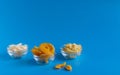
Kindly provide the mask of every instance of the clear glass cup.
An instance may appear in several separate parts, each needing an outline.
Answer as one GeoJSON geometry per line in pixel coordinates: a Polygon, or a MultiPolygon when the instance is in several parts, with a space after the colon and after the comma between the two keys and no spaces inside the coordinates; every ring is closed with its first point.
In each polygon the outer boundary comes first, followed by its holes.
{"type": "Polygon", "coordinates": [[[63,50],[61,50],[61,54],[67,59],[74,59],[79,56],[80,56],[81,52],[80,51],[75,53],[68,53],[63,50]]]}
{"type": "Polygon", "coordinates": [[[37,64],[48,64],[54,61],[55,57],[56,56],[51,56],[48,60],[48,62],[46,63],[44,59],[43,59],[39,56],[33,55],[34,60],[38,63],[37,64]]]}
{"type": "Polygon", "coordinates": [[[16,51],[8,50],[8,54],[13,58],[21,58],[23,56],[27,54],[27,50],[21,51],[16,51]]]}

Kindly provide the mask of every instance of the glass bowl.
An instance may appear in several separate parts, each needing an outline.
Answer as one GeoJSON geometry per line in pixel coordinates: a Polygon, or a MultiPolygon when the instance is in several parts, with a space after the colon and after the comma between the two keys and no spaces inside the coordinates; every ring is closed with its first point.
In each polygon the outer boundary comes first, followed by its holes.
{"type": "Polygon", "coordinates": [[[67,59],[74,59],[79,56],[80,56],[81,52],[81,51],[74,53],[68,53],[63,50],[61,50],[61,54],[67,59]]]}
{"type": "Polygon", "coordinates": [[[21,51],[16,51],[8,50],[8,54],[13,58],[21,58],[23,56],[27,54],[27,50],[21,51]]]}
{"type": "Polygon", "coordinates": [[[36,64],[47,64],[53,62],[55,58],[55,56],[51,56],[48,60],[48,62],[44,62],[46,61],[39,56],[33,55],[34,60],[38,63],[36,64]]]}

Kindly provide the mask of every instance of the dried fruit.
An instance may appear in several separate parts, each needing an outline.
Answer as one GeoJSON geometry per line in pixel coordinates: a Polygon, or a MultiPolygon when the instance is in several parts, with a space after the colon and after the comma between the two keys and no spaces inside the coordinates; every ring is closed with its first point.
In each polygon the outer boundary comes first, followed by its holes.
{"type": "Polygon", "coordinates": [[[63,68],[68,71],[72,71],[72,66],[70,65],[66,65],[66,62],[62,63],[64,64],[57,64],[55,67],[55,69],[59,69],[63,68]]]}
{"type": "Polygon", "coordinates": [[[67,59],[73,59],[77,57],[78,56],[80,56],[82,50],[82,46],[74,43],[67,43],[69,44],[65,44],[63,48],[61,48],[61,52],[63,56],[67,59]]]}
{"type": "Polygon", "coordinates": [[[7,51],[8,49],[8,54],[13,57],[15,58],[19,58],[26,54],[27,54],[27,52],[28,46],[26,45],[24,45],[21,43],[17,44],[12,44],[8,46],[7,51]]]}
{"type": "Polygon", "coordinates": [[[34,49],[33,48],[32,52],[34,55],[39,56],[43,53],[38,50],[34,49]]]}
{"type": "Polygon", "coordinates": [[[38,47],[35,46],[32,50],[32,53],[37,56],[40,56],[38,57],[47,63],[48,63],[49,58],[53,56],[54,56],[55,50],[54,46],[52,44],[48,43],[43,43],[38,47]]]}
{"type": "Polygon", "coordinates": [[[52,44],[48,43],[42,43],[39,47],[39,48],[43,53],[48,54],[54,54],[54,46],[52,44]]]}
{"type": "Polygon", "coordinates": [[[55,66],[56,69],[60,69],[64,67],[65,67],[66,63],[65,61],[63,64],[59,64],[55,66]]]}
{"type": "Polygon", "coordinates": [[[71,65],[67,65],[65,68],[66,70],[71,71],[72,71],[72,66],[71,65]]]}

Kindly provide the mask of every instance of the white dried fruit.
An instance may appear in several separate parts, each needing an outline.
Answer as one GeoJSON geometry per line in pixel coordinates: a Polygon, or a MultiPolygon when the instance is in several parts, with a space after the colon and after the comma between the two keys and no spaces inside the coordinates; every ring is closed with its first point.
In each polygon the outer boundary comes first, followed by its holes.
{"type": "Polygon", "coordinates": [[[17,45],[13,44],[9,45],[7,49],[10,56],[19,57],[20,57],[26,53],[28,49],[28,46],[26,45],[21,44],[23,43],[18,43],[20,44],[15,44],[17,45]]]}

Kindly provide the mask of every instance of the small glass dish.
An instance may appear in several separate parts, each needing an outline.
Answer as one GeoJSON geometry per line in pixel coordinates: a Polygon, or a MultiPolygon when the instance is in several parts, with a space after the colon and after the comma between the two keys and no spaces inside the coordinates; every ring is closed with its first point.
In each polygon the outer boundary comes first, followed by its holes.
{"type": "Polygon", "coordinates": [[[75,53],[68,53],[63,50],[61,50],[61,54],[67,59],[74,59],[78,57],[79,55],[80,57],[81,52],[80,51],[75,53]]]}
{"type": "Polygon", "coordinates": [[[39,56],[33,55],[34,60],[38,63],[36,64],[48,64],[54,61],[55,57],[56,56],[51,56],[48,60],[48,62],[47,62],[39,56]]]}
{"type": "Polygon", "coordinates": [[[25,55],[27,54],[27,50],[21,51],[17,50],[19,51],[16,51],[8,50],[8,54],[13,58],[20,58],[25,55]]]}

